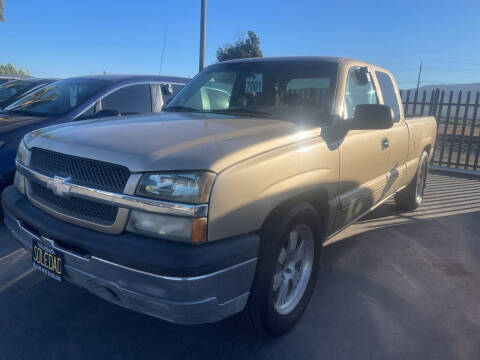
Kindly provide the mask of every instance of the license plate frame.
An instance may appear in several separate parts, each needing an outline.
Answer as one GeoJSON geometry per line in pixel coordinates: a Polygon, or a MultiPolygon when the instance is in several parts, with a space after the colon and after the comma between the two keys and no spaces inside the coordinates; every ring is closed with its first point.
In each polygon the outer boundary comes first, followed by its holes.
{"type": "Polygon", "coordinates": [[[49,246],[41,242],[36,240],[32,240],[32,265],[34,269],[39,271],[52,278],[60,282],[63,280],[64,274],[64,254],[49,246]]]}

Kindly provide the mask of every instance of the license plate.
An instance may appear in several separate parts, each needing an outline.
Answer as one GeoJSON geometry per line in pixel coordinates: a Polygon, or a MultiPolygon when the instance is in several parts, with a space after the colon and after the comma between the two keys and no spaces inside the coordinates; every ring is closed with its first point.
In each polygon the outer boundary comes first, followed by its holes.
{"type": "Polygon", "coordinates": [[[32,246],[32,260],[33,268],[40,271],[46,275],[58,281],[62,281],[63,277],[64,269],[64,261],[63,254],[58,252],[54,249],[39,242],[33,239],[32,246]]]}

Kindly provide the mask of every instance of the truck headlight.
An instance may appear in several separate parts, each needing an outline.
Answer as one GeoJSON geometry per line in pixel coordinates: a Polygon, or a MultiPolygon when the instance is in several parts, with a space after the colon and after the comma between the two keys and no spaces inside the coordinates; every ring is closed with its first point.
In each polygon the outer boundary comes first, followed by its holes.
{"type": "Polygon", "coordinates": [[[131,210],[127,227],[127,231],[153,237],[163,238],[162,239],[199,244],[206,242],[207,218],[188,218],[150,213],[136,210],[131,210]]]}
{"type": "Polygon", "coordinates": [[[214,180],[215,174],[211,172],[202,171],[204,172],[190,172],[186,173],[180,172],[174,172],[146,174],[142,177],[136,191],[137,195],[169,201],[198,204],[208,202],[211,188],[214,180]]]}
{"type": "MultiPolygon", "coordinates": [[[[200,204],[208,202],[215,175],[214,173],[206,171],[193,171],[191,172],[177,172],[151,173],[143,175],[136,190],[136,195],[167,201],[191,204],[200,204]]],[[[207,218],[192,218],[186,217],[165,215],[136,210],[131,210],[129,220],[127,226],[127,231],[149,236],[170,240],[199,244],[207,241],[207,218]]]]}
{"type": "Polygon", "coordinates": [[[29,154],[29,150],[26,145],[24,141],[23,142],[23,138],[19,145],[17,151],[16,160],[22,164],[25,165],[27,165],[27,161],[29,154]]]}

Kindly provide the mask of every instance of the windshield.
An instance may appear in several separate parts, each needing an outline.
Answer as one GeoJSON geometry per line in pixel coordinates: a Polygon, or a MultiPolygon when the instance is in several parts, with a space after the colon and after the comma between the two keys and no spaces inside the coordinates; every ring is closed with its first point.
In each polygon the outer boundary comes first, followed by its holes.
{"type": "Polygon", "coordinates": [[[21,91],[25,90],[26,89],[34,84],[33,82],[29,81],[15,80],[17,81],[12,81],[1,85],[0,88],[0,102],[3,102],[9,99],[21,91]]]}
{"type": "Polygon", "coordinates": [[[68,79],[58,81],[32,92],[6,108],[6,110],[17,112],[24,112],[33,115],[62,115],[66,113],[82,103],[94,94],[110,85],[112,81],[106,80],[82,79],[68,79]]]}
{"type": "Polygon", "coordinates": [[[338,66],[337,63],[307,60],[297,60],[293,61],[259,61],[218,64],[206,69],[197,75],[167,106],[166,111],[193,111],[198,112],[235,114],[281,118],[296,122],[305,119],[319,121],[327,114],[331,113],[333,96],[338,66]]]}

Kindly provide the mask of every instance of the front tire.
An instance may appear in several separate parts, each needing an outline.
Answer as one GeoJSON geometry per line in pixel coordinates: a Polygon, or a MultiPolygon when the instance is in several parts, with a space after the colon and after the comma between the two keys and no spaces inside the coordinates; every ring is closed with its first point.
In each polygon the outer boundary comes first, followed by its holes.
{"type": "Polygon", "coordinates": [[[262,232],[262,243],[255,277],[247,305],[240,317],[249,328],[262,335],[273,336],[282,334],[290,330],[299,320],[305,311],[313,292],[317,280],[323,236],[320,217],[314,208],[306,203],[301,203],[273,218],[262,232]]]}
{"type": "Polygon", "coordinates": [[[408,211],[412,211],[418,208],[422,205],[423,201],[428,172],[428,155],[426,151],[422,151],[424,152],[421,154],[417,171],[411,183],[405,188],[399,192],[395,194],[395,201],[398,206],[408,211]]]}

